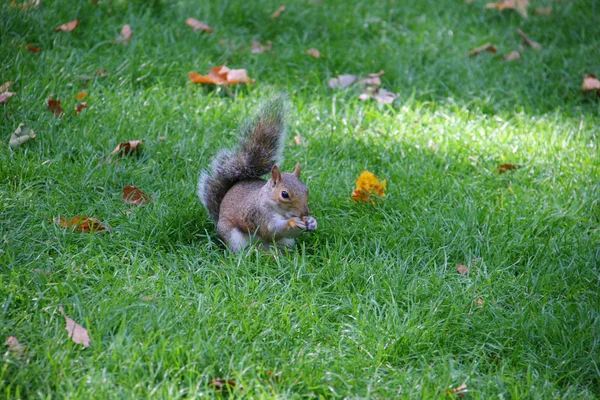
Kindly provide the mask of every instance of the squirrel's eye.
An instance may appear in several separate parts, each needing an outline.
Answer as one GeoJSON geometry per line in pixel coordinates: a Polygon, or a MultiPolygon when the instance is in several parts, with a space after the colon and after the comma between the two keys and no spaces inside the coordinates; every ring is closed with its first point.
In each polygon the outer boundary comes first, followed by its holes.
{"type": "Polygon", "coordinates": [[[282,191],[281,193],[281,197],[285,199],[289,199],[289,195],[287,191],[282,191]]]}

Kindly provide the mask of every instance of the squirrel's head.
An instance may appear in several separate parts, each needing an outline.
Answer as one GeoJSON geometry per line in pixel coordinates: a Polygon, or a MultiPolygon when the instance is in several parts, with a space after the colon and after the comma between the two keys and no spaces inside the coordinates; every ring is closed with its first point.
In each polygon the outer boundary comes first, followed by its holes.
{"type": "Polygon", "coordinates": [[[276,165],[272,167],[271,173],[271,177],[268,182],[272,198],[285,216],[289,218],[294,217],[302,217],[309,216],[308,199],[308,188],[304,185],[300,179],[300,172],[301,168],[298,162],[292,173],[282,172],[276,165]]]}

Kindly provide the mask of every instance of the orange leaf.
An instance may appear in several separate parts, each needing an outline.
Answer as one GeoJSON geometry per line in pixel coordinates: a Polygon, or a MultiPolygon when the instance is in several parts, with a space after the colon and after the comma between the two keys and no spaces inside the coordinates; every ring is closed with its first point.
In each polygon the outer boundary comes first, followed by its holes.
{"type": "Polygon", "coordinates": [[[124,202],[132,205],[141,206],[145,204],[151,200],[151,196],[145,193],[138,188],[134,186],[125,186],[123,189],[123,194],[122,198],[124,202]]]}
{"type": "Polygon", "coordinates": [[[469,270],[470,269],[466,266],[462,264],[457,264],[457,272],[462,275],[464,275],[468,274],[469,270]]]}
{"type": "Polygon", "coordinates": [[[212,28],[205,23],[194,18],[189,18],[184,22],[195,31],[201,30],[204,32],[210,33],[213,32],[213,28],[212,28]]]}
{"type": "Polygon", "coordinates": [[[286,10],[286,6],[282,5],[272,14],[272,18],[275,19],[279,18],[284,11],[286,10]]]}
{"type": "Polygon", "coordinates": [[[600,96],[600,80],[593,74],[585,74],[581,89],[582,91],[587,92],[596,90],[600,96]]]}
{"type": "Polygon", "coordinates": [[[52,99],[54,98],[50,97],[47,100],[47,108],[57,116],[61,116],[64,112],[61,106],[61,101],[57,99],[52,99]]]}
{"type": "Polygon", "coordinates": [[[78,25],[78,20],[74,20],[55,28],[54,31],[57,32],[61,31],[72,32],[78,25]]]}
{"type": "Polygon", "coordinates": [[[76,97],[77,100],[80,100],[86,97],[87,95],[87,94],[86,90],[83,90],[83,91],[77,94],[76,97]]]}
{"type": "Polygon", "coordinates": [[[541,47],[541,45],[539,43],[532,40],[520,29],[517,29],[517,33],[521,36],[526,44],[530,47],[536,50],[540,49],[541,47]]]}
{"type": "Polygon", "coordinates": [[[468,55],[472,57],[485,51],[493,53],[496,53],[497,51],[496,47],[491,43],[488,42],[481,46],[470,51],[468,55]]]}
{"type": "Polygon", "coordinates": [[[83,109],[87,107],[87,102],[82,102],[77,106],[75,108],[75,114],[78,115],[83,109]]]}
{"type": "Polygon", "coordinates": [[[36,47],[32,45],[26,44],[26,48],[31,52],[36,53],[40,52],[40,47],[36,47]]]}
{"type": "Polygon", "coordinates": [[[142,140],[130,140],[132,141],[123,142],[118,145],[109,155],[114,155],[118,154],[119,158],[125,155],[130,155],[136,153],[140,151],[141,147],[142,140]]]}
{"type": "Polygon", "coordinates": [[[311,48],[306,50],[306,54],[311,56],[315,58],[319,58],[320,56],[320,52],[315,48],[311,48]]]}
{"type": "Polygon", "coordinates": [[[104,224],[99,220],[95,218],[91,218],[79,216],[71,219],[66,219],[61,217],[55,218],[53,222],[66,229],[72,228],[74,231],[78,231],[86,233],[95,232],[102,232],[107,233],[110,228],[110,226],[104,224]]]}
{"type": "Polygon", "coordinates": [[[213,67],[208,75],[201,75],[195,72],[189,73],[189,79],[194,83],[207,84],[222,85],[244,83],[254,83],[248,77],[245,69],[238,69],[232,70],[225,66],[216,66],[218,67],[213,67]]]}
{"type": "Polygon", "coordinates": [[[351,197],[355,200],[365,202],[369,200],[373,203],[373,195],[385,197],[386,184],[386,180],[380,181],[379,178],[372,173],[365,170],[359,176],[356,181],[356,188],[353,192],[351,197]]]}
{"type": "Polygon", "coordinates": [[[502,174],[510,170],[517,169],[517,166],[513,164],[502,164],[497,167],[499,173],[502,174]]]}

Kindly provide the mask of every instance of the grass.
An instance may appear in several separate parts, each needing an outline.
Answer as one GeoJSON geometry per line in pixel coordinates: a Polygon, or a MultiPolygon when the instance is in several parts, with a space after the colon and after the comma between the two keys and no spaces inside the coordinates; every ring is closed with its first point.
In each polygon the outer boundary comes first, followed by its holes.
{"type": "Polygon", "coordinates": [[[27,348],[22,358],[8,351],[0,356],[0,389],[3,398],[193,398],[216,395],[208,381],[220,377],[236,381],[234,396],[254,398],[451,398],[446,390],[467,383],[467,398],[600,398],[599,348],[600,168],[598,148],[599,102],[579,92],[583,73],[600,73],[596,51],[600,43],[597,4],[591,0],[553,3],[535,0],[532,7],[553,6],[552,15],[521,18],[517,13],[488,11],[481,0],[471,4],[450,0],[410,2],[287,1],[285,13],[277,20],[270,19],[279,2],[103,1],[53,1],[25,13],[2,4],[0,81],[15,81],[15,96],[1,109],[0,184],[0,341],[13,334],[27,348]],[[235,143],[235,129],[275,90],[289,93],[291,112],[284,170],[301,161],[319,229],[287,254],[269,254],[253,249],[235,256],[225,249],[194,193],[198,174],[218,148],[235,143]],[[328,79],[343,73],[365,74],[385,70],[383,87],[400,95],[392,107],[359,102],[357,87],[335,92],[327,88],[328,79]],[[186,76],[191,70],[202,73],[219,64],[246,69],[257,85],[227,91],[190,85],[186,76]],[[366,168],[389,181],[386,199],[373,205],[349,202],[355,179],[366,168]],[[501,62],[491,53],[468,58],[468,51],[490,40],[503,55],[519,47],[518,27],[542,45],[541,51],[523,50],[521,62],[501,62]],[[109,235],[73,233],[50,222],[56,216],[92,215],[114,227],[109,235]],[[68,340],[59,306],[91,333],[92,343],[86,350],[68,340]],[[145,138],[142,154],[107,164],[106,155],[121,141],[145,138]],[[153,195],[153,202],[139,209],[121,202],[122,187],[132,184],[153,195]],[[39,137],[12,151],[6,142],[20,122],[27,122],[39,137]],[[212,36],[193,31],[183,24],[187,17],[200,18],[216,29],[212,36]],[[125,23],[131,25],[135,36],[128,46],[110,44],[125,23]],[[50,94],[62,100],[66,115],[57,119],[44,106],[50,94]],[[248,50],[252,40],[273,41],[273,52],[253,56],[248,50]],[[85,88],[89,107],[74,117],[75,95],[85,88]],[[54,27],[78,17],[81,25],[72,33],[53,33],[54,27]],[[519,168],[500,175],[495,168],[502,163],[515,163],[519,168]],[[317,60],[303,53],[313,46],[323,55],[317,60]],[[470,267],[467,276],[456,273],[457,263],[470,267]],[[40,54],[26,51],[25,43],[42,47],[40,54]],[[107,69],[108,77],[93,77],[96,69],[107,69]],[[304,145],[294,145],[294,135],[300,135],[304,145]]]}

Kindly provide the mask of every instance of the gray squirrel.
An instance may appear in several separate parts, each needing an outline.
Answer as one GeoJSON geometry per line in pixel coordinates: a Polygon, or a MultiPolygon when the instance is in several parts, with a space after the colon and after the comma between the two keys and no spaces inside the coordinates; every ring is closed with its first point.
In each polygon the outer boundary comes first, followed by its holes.
{"type": "Polygon", "coordinates": [[[235,254],[248,245],[253,238],[265,246],[275,245],[289,247],[294,246],[295,238],[305,231],[314,231],[317,227],[317,221],[309,215],[308,200],[308,188],[300,179],[301,164],[297,163],[292,173],[281,172],[277,163],[282,161],[282,155],[285,138],[285,97],[279,96],[263,105],[254,121],[245,127],[236,149],[232,150],[222,150],[215,156],[210,169],[201,171],[198,186],[198,196],[216,225],[218,234],[235,254]],[[268,173],[272,174],[268,180],[260,179],[268,173]]]}

